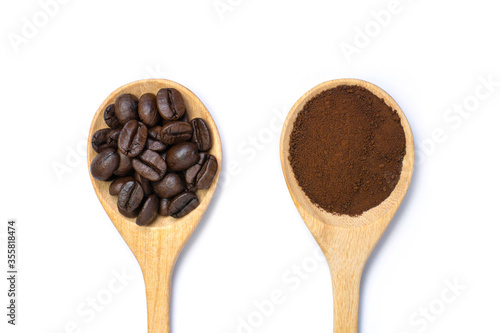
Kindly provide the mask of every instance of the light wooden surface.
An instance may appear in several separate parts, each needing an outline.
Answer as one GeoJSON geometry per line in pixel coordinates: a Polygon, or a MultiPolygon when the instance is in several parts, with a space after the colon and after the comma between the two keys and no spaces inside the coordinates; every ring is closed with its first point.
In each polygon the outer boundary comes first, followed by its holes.
{"type": "Polygon", "coordinates": [[[332,280],[334,299],[334,332],[339,333],[357,333],[358,317],[359,293],[361,277],[365,264],[375,246],[386,229],[401,203],[406,193],[410,183],[414,166],[414,144],[411,129],[405,116],[395,101],[384,91],[371,83],[354,79],[340,79],[325,82],[313,88],[298,100],[289,113],[282,131],[280,146],[281,163],[286,182],[292,198],[301,216],[322,250],[329,264],[332,280]],[[399,114],[406,138],[406,154],[404,158],[402,171],[400,179],[393,192],[384,202],[359,216],[337,215],[331,214],[314,205],[299,186],[288,159],[290,137],[296,117],[310,99],[325,90],[344,84],[349,85],[358,85],[366,88],[382,99],[399,114]]]}
{"type": "Polygon", "coordinates": [[[165,333],[170,332],[170,301],[171,273],[180,252],[199,223],[211,200],[218,183],[222,162],[222,154],[220,138],[216,125],[207,109],[202,103],[191,91],[179,84],[168,80],[150,79],[130,83],[114,91],[102,104],[96,113],[91,126],[88,142],[87,156],[90,174],[90,164],[97,154],[92,148],[91,139],[94,132],[99,129],[107,127],[103,118],[103,113],[107,105],[113,103],[120,94],[131,93],[139,97],[145,93],[152,93],[156,94],[159,89],[168,87],[178,89],[184,98],[189,118],[200,117],[206,121],[210,128],[213,141],[213,145],[209,153],[216,157],[219,167],[212,184],[208,189],[197,192],[200,202],[199,206],[191,213],[180,219],[158,216],[157,220],[147,227],[140,227],[135,224],[135,219],[126,218],[117,211],[117,198],[109,194],[109,182],[101,182],[96,180],[91,176],[92,184],[101,203],[109,217],[132,251],[139,262],[145,280],[148,312],[148,333],[165,333]]]}

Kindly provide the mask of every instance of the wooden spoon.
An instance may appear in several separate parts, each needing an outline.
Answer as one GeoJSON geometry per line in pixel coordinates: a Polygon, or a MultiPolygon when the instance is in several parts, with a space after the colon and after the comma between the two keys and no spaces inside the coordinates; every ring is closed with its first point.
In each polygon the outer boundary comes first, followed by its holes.
{"type": "Polygon", "coordinates": [[[292,198],[301,216],[322,250],[329,264],[332,280],[334,303],[334,332],[339,333],[357,333],[360,280],[365,264],[375,246],[381,237],[401,203],[407,191],[412,177],[414,162],[414,144],[411,129],[405,116],[395,101],[384,91],[371,83],[354,79],[340,79],[322,83],[309,91],[297,101],[291,110],[284,124],[280,141],[281,163],[286,182],[292,198]],[[406,138],[406,153],[399,182],[389,197],[379,205],[357,217],[331,214],[314,205],[300,187],[293,173],[289,160],[289,149],[290,137],[296,117],[308,101],[323,91],[339,85],[357,85],[365,88],[381,98],[399,114],[406,138]]]}
{"type": "Polygon", "coordinates": [[[96,181],[91,175],[92,183],[98,198],[110,218],[119,232],[134,254],[140,265],[145,280],[148,312],[148,333],[170,333],[170,298],[171,274],[179,253],[199,223],[211,200],[218,183],[222,158],[221,142],[216,125],[209,112],[199,99],[189,90],[180,84],[167,80],[153,79],[133,82],[122,87],[113,92],[100,106],[92,122],[88,143],[87,155],[89,170],[91,162],[97,155],[92,148],[91,141],[92,136],[95,131],[107,127],[103,118],[103,113],[107,105],[114,103],[117,97],[124,93],[131,93],[138,97],[145,93],[151,93],[155,94],[162,88],[174,88],[181,92],[185,102],[189,119],[200,117],[206,121],[211,131],[213,145],[209,153],[216,157],[219,167],[212,184],[208,189],[197,192],[200,203],[198,207],[192,212],[180,219],[158,216],[157,220],[147,227],[136,226],[135,219],[126,218],[117,211],[117,198],[109,194],[109,182],[96,181]]]}

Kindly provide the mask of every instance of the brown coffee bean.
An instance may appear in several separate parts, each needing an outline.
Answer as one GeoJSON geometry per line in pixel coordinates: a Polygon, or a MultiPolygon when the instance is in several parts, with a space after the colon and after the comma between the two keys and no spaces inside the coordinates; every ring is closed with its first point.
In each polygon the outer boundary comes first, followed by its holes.
{"type": "Polygon", "coordinates": [[[185,216],[192,211],[199,205],[199,201],[195,193],[191,192],[185,192],[173,198],[168,208],[169,212],[173,217],[178,218],[185,216]]]}
{"type": "Polygon", "coordinates": [[[155,126],[161,119],[160,115],[158,111],[157,106],[156,96],[150,93],[146,93],[140,97],[138,107],[138,111],[139,117],[142,122],[148,126],[155,126]]]}
{"type": "Polygon", "coordinates": [[[116,99],[115,104],[115,114],[118,121],[121,125],[124,125],[131,120],[138,120],[138,101],[137,97],[131,94],[122,94],[116,99]]]}
{"type": "Polygon", "coordinates": [[[108,136],[111,131],[111,129],[102,129],[95,132],[92,137],[92,146],[94,150],[98,153],[102,152],[102,151],[113,147],[108,144],[108,136]]]}
{"type": "Polygon", "coordinates": [[[112,129],[108,134],[107,140],[107,144],[111,147],[115,148],[116,150],[118,147],[118,142],[121,131],[121,129],[112,129]]]}
{"type": "Polygon", "coordinates": [[[137,158],[132,161],[133,168],[142,176],[151,181],[158,181],[162,179],[165,175],[167,170],[167,164],[162,158],[159,154],[151,150],[146,150],[137,158]]]}
{"type": "Polygon", "coordinates": [[[162,152],[166,150],[167,149],[167,145],[160,141],[158,141],[149,137],[148,136],[145,149],[147,149],[158,152],[162,152]]]}
{"type": "Polygon", "coordinates": [[[150,181],[142,176],[138,173],[136,172],[134,176],[134,178],[141,186],[144,192],[145,196],[148,196],[153,193],[153,189],[150,181]]]}
{"type": "Polygon", "coordinates": [[[164,198],[160,198],[160,205],[158,213],[162,216],[170,216],[169,210],[168,210],[170,203],[170,199],[164,198]]]}
{"type": "Polygon", "coordinates": [[[105,181],[111,178],[118,166],[119,162],[119,157],[115,149],[106,149],[97,155],[91,164],[90,170],[93,177],[98,180],[105,181]]]}
{"type": "Polygon", "coordinates": [[[135,157],[139,155],[143,150],[146,144],[147,138],[147,127],[142,123],[135,120],[131,120],[124,126],[120,134],[118,144],[119,150],[124,154],[129,157],[135,157]]]}
{"type": "Polygon", "coordinates": [[[153,190],[159,197],[164,198],[170,198],[184,191],[184,183],[179,175],[175,173],[168,173],[163,179],[157,182],[153,182],[153,190]]]}
{"type": "Polygon", "coordinates": [[[208,155],[208,156],[203,166],[197,175],[195,185],[197,189],[205,189],[209,187],[213,180],[217,172],[218,164],[216,158],[212,155],[208,155]]]}
{"type": "Polygon", "coordinates": [[[184,178],[186,183],[187,190],[191,190],[195,188],[196,179],[198,174],[202,167],[206,159],[207,154],[205,153],[200,153],[199,156],[199,161],[194,165],[187,169],[184,174],[184,178]]]}
{"type": "Polygon", "coordinates": [[[109,188],[109,191],[110,195],[115,196],[117,196],[120,192],[124,184],[130,181],[131,181],[135,180],[131,177],[123,177],[117,179],[112,182],[109,188]]]}
{"type": "Polygon", "coordinates": [[[152,223],[156,218],[158,213],[159,205],[159,200],[156,195],[152,194],[145,200],[144,204],[137,217],[136,224],[140,226],[146,226],[152,223]]]}
{"type": "Polygon", "coordinates": [[[139,212],[139,208],[130,212],[124,210],[119,207],[118,206],[118,211],[124,216],[128,218],[133,218],[137,217],[139,212]]]}
{"type": "Polygon", "coordinates": [[[160,141],[161,141],[161,136],[162,126],[154,126],[156,127],[149,128],[148,133],[149,137],[150,137],[155,140],[160,141]]]}
{"type": "Polygon", "coordinates": [[[196,144],[200,152],[201,151],[207,151],[211,148],[212,144],[211,136],[209,128],[206,122],[201,118],[195,118],[191,120],[191,125],[193,129],[192,142],[196,144]]]}
{"type": "Polygon", "coordinates": [[[196,145],[190,142],[182,142],[172,147],[167,151],[166,160],[168,165],[171,170],[176,171],[180,171],[185,170],[197,163],[199,159],[199,153],[196,145]]]}
{"type": "Polygon", "coordinates": [[[134,181],[129,181],[123,185],[118,195],[117,205],[121,212],[126,212],[130,214],[136,214],[138,209],[142,203],[144,196],[144,192],[141,186],[138,182],[134,181]]]}
{"type": "Polygon", "coordinates": [[[165,119],[171,121],[180,119],[184,115],[186,110],[184,101],[182,96],[180,92],[173,88],[165,88],[158,91],[157,96],[157,105],[161,116],[165,119]]]}
{"type": "Polygon", "coordinates": [[[126,176],[130,174],[134,171],[132,165],[132,159],[128,157],[119,151],[118,152],[119,158],[120,158],[118,167],[115,171],[115,175],[122,177],[126,176]]]}
{"type": "Polygon", "coordinates": [[[115,104],[111,104],[106,107],[106,108],[104,112],[104,119],[107,125],[112,129],[115,129],[123,127],[122,126],[119,122],[116,116],[115,111],[115,104]]]}
{"type": "Polygon", "coordinates": [[[161,138],[162,142],[168,145],[174,145],[181,142],[188,141],[191,137],[193,133],[193,128],[189,123],[180,121],[172,121],[162,127],[161,133],[161,138]]]}
{"type": "Polygon", "coordinates": [[[167,151],[162,151],[164,152],[159,153],[163,160],[166,161],[166,157],[167,151]]]}

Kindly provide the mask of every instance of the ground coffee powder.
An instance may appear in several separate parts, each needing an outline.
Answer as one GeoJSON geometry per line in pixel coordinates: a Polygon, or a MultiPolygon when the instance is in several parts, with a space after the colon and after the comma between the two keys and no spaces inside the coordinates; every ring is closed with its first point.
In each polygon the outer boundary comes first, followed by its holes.
{"type": "Polygon", "coordinates": [[[295,176],[300,186],[313,203],[328,212],[356,216],[380,204],[390,195],[399,180],[406,149],[406,139],[399,115],[381,99],[368,90],[360,86],[342,85],[322,92],[310,100],[299,113],[294,124],[290,139],[289,158],[295,176]]]}

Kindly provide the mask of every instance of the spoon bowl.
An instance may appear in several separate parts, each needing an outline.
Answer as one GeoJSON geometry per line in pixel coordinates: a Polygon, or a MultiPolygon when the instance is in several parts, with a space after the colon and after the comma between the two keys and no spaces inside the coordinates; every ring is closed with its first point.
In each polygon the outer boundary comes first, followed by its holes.
{"type": "MultiPolygon", "coordinates": [[[[128,218],[120,214],[117,207],[117,197],[109,194],[110,182],[97,181],[91,175],[91,181],[100,202],[113,223],[135,256],[139,263],[145,280],[148,311],[148,333],[161,333],[170,332],[170,299],[171,273],[180,252],[196,228],[209,205],[217,186],[220,175],[219,167],[212,183],[208,189],[197,191],[200,204],[194,211],[181,218],[165,217],[159,216],[150,226],[139,226],[135,223],[135,219],[128,218]]],[[[220,138],[216,125],[209,112],[196,95],[183,86],[172,81],[160,79],[150,79],[130,83],[119,88],[106,98],[99,108],[94,117],[91,125],[87,148],[87,156],[89,171],[91,163],[97,154],[92,148],[91,140],[94,132],[107,127],[103,117],[105,108],[114,102],[119,95],[126,93],[131,93],[138,97],[146,93],[156,94],[161,88],[175,88],[181,93],[184,99],[189,120],[196,117],[203,118],[209,126],[213,143],[209,153],[215,156],[220,166],[222,162],[222,152],[220,138]]]]}
{"type": "Polygon", "coordinates": [[[296,102],[286,118],[281,135],[280,148],[281,163],[286,183],[295,205],[308,228],[320,246],[329,264],[332,280],[334,299],[334,329],[336,333],[357,333],[360,280],[365,264],[375,246],[380,239],[403,200],[410,184],[414,166],[414,143],[410,126],[402,110],[390,96],[380,88],[368,82],[355,79],[339,79],[325,82],[311,89],[296,102]],[[334,88],[340,85],[356,85],[367,89],[380,98],[399,114],[406,139],[406,154],[404,158],[399,181],[390,196],[380,204],[358,216],[332,214],[320,208],[311,201],[301,188],[296,179],[289,160],[289,152],[290,138],[297,115],[309,101],[323,91],[334,88]]]}

